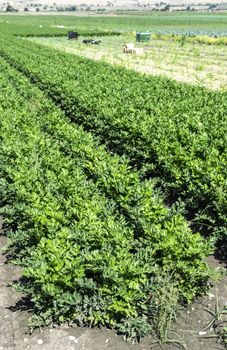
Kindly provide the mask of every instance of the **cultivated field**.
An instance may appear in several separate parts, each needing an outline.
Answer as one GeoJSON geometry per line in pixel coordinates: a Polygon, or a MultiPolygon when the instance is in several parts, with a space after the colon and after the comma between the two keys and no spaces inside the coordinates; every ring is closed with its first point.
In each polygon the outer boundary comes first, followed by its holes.
{"type": "Polygon", "coordinates": [[[212,89],[218,89],[223,90],[227,89],[227,45],[211,45],[192,43],[184,43],[168,40],[151,39],[151,42],[142,44],[135,42],[135,34],[133,35],[124,35],[117,37],[98,37],[101,42],[100,46],[83,44],[84,37],[76,41],[69,41],[66,37],[58,38],[32,38],[30,40],[50,47],[96,60],[101,60],[108,63],[122,66],[142,73],[156,75],[163,75],[176,80],[206,87],[212,89]],[[144,53],[141,57],[134,54],[123,54],[123,46],[128,43],[134,43],[136,47],[144,47],[144,53]]]}
{"type": "Polygon", "coordinates": [[[227,95],[225,30],[227,16],[223,14],[153,14],[149,16],[82,17],[70,16],[0,16],[0,194],[1,236],[0,242],[8,254],[0,257],[0,270],[2,274],[0,301],[0,348],[16,350],[41,348],[55,350],[71,349],[98,350],[142,350],[157,346],[161,349],[186,348],[190,350],[223,349],[227,345],[226,318],[227,293],[226,280],[227,219],[226,214],[227,192],[227,95]],[[151,30],[153,35],[151,42],[137,45],[145,49],[144,57],[122,53],[123,44],[135,41],[135,30],[151,30]],[[81,35],[78,41],[68,41],[67,29],[77,29],[81,35]],[[101,45],[89,46],[82,43],[83,38],[98,37],[101,45]],[[31,315],[29,326],[34,333],[27,338],[24,333],[28,310],[31,315]],[[21,299],[7,285],[16,278],[16,289],[25,296],[21,299]],[[219,45],[210,36],[221,38],[219,45]],[[38,328],[44,329],[43,336],[39,336],[38,328]],[[80,326],[94,328],[86,332],[80,326]],[[196,42],[199,33],[203,43],[196,42]],[[48,328],[57,327],[51,335],[48,328]],[[116,336],[118,332],[128,343],[116,336]],[[20,267],[14,270],[12,262],[20,267]],[[98,328],[102,328],[98,341],[98,328]]]}
{"type": "MultiPolygon", "coordinates": [[[[61,26],[63,25],[71,29],[97,32],[98,31],[120,31],[124,32],[147,31],[155,32],[161,30],[171,31],[182,30],[192,30],[214,32],[226,32],[227,14],[225,13],[214,13],[212,14],[192,12],[188,13],[183,12],[175,13],[164,13],[162,14],[152,12],[148,14],[136,15],[102,15],[92,14],[80,16],[81,15],[64,15],[55,12],[53,15],[28,14],[14,15],[0,15],[0,28],[4,31],[11,32],[13,31],[17,34],[24,32],[24,34],[30,34],[34,33],[38,34],[42,32],[46,34],[51,33],[51,27],[61,26]],[[39,28],[41,24],[44,28],[39,28]]],[[[58,33],[66,33],[65,28],[57,28],[55,32],[58,33]]]]}

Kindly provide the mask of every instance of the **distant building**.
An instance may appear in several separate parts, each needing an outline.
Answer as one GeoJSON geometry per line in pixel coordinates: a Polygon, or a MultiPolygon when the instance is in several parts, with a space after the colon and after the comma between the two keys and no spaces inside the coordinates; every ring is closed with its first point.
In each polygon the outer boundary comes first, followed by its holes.
{"type": "Polygon", "coordinates": [[[210,9],[210,5],[190,5],[190,10],[195,11],[206,12],[210,9]]]}
{"type": "Polygon", "coordinates": [[[189,10],[189,6],[187,5],[170,5],[168,10],[169,12],[178,11],[187,11],[189,10]]]}
{"type": "Polygon", "coordinates": [[[227,10],[227,4],[219,4],[221,5],[217,5],[215,9],[216,12],[226,12],[227,10]]]}

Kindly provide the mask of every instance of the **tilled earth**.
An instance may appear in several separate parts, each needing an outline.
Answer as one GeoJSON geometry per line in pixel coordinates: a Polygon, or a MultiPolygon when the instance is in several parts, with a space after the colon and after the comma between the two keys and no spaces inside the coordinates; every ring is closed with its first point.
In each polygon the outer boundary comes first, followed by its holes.
{"type": "MultiPolygon", "coordinates": [[[[14,281],[20,278],[20,268],[7,262],[6,256],[0,251],[0,350],[102,350],[106,349],[117,350],[147,350],[153,348],[157,349],[170,350],[179,349],[180,345],[176,343],[169,343],[161,346],[151,343],[155,341],[152,337],[147,337],[139,344],[132,344],[124,341],[121,337],[116,335],[113,330],[101,329],[92,329],[80,327],[73,327],[63,326],[56,328],[46,328],[36,331],[31,334],[28,333],[28,324],[29,312],[24,309],[22,303],[20,307],[15,307],[21,299],[22,296],[9,285],[14,281]]],[[[192,305],[180,315],[177,322],[174,326],[174,331],[171,335],[171,338],[179,340],[184,343],[188,350],[214,350],[218,349],[223,350],[224,346],[216,336],[219,329],[214,329],[215,323],[211,324],[207,329],[205,329],[214,318],[212,313],[219,302],[219,311],[225,305],[227,305],[227,279],[225,276],[223,279],[215,283],[210,292],[206,297],[202,298],[192,305]]],[[[218,269],[222,269],[223,265],[210,256],[209,263],[218,269]]],[[[2,234],[0,237],[0,250],[6,244],[6,237],[2,234]]],[[[2,223],[0,220],[0,233],[2,223]]]]}

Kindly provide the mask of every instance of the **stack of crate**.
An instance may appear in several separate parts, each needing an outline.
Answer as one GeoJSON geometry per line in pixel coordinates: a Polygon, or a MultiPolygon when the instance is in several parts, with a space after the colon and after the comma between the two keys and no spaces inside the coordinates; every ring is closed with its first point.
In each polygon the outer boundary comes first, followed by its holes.
{"type": "Polygon", "coordinates": [[[137,32],[136,35],[136,42],[149,42],[151,37],[151,33],[147,32],[137,32]]]}

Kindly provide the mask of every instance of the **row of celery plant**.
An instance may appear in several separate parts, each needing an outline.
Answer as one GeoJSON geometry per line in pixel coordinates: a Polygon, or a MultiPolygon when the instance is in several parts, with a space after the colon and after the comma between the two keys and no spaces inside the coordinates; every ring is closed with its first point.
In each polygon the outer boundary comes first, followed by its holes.
{"type": "Polygon", "coordinates": [[[194,34],[196,35],[188,34],[175,34],[167,33],[169,34],[163,33],[156,33],[151,37],[154,39],[170,41],[174,41],[178,42],[182,45],[186,44],[187,43],[193,43],[211,45],[227,45],[227,36],[211,36],[203,34],[194,34]]]}
{"type": "Polygon", "coordinates": [[[67,38],[68,32],[71,30],[79,32],[79,35],[84,36],[90,36],[88,37],[95,36],[93,37],[102,36],[117,36],[121,34],[121,33],[117,31],[107,30],[91,30],[81,29],[80,27],[76,29],[69,26],[63,27],[63,28],[55,26],[51,26],[51,24],[38,25],[38,22],[35,26],[33,23],[27,24],[16,23],[12,21],[7,21],[9,22],[3,21],[5,22],[0,22],[0,32],[10,35],[24,37],[63,37],[67,38]]]}
{"type": "Polygon", "coordinates": [[[120,154],[126,154],[130,159],[132,165],[137,167],[144,177],[156,177],[158,182],[169,195],[171,200],[179,198],[183,199],[197,227],[226,237],[226,166],[227,94],[212,92],[199,87],[195,87],[158,77],[146,77],[125,69],[67,54],[22,41],[10,42],[6,38],[1,40],[2,54],[13,64],[46,91],[65,111],[73,120],[99,136],[109,149],[120,154]],[[17,50],[15,55],[15,45],[17,50]]]}
{"type": "Polygon", "coordinates": [[[56,108],[45,96],[14,69],[1,59],[0,64],[1,76],[0,80],[1,92],[0,100],[1,118],[0,124],[1,136],[0,161],[1,197],[5,205],[4,211],[12,230],[9,236],[12,245],[16,246],[15,261],[25,267],[24,275],[28,278],[22,289],[28,293],[34,303],[37,317],[33,318],[34,325],[73,320],[79,322],[94,324],[108,324],[122,331],[128,336],[142,336],[153,328],[157,330],[161,337],[158,321],[165,314],[166,326],[173,316],[180,302],[189,301],[196,295],[203,293],[207,286],[209,272],[203,260],[210,250],[209,245],[198,235],[192,235],[186,223],[180,215],[165,208],[160,199],[152,191],[150,182],[140,185],[137,173],[131,171],[125,160],[110,156],[81,128],[73,127],[61,111],[56,108]],[[166,312],[165,302],[170,306],[166,312]],[[160,296],[160,285],[163,291],[160,296]]]}

